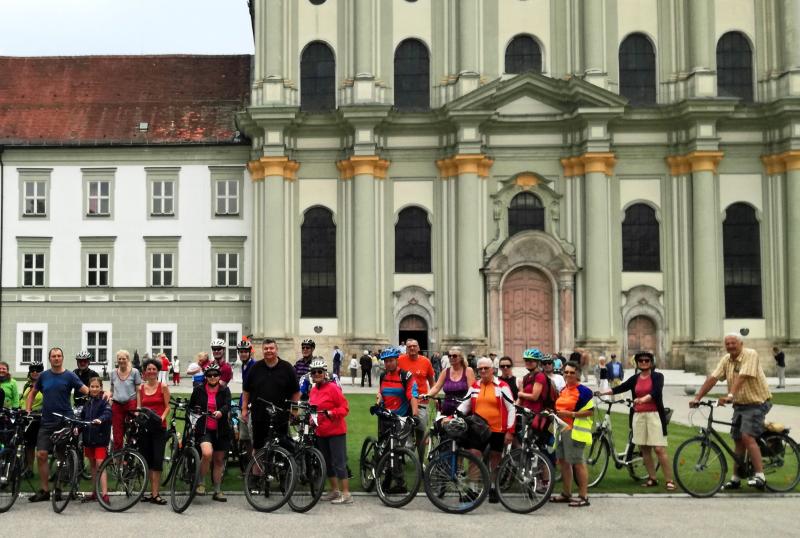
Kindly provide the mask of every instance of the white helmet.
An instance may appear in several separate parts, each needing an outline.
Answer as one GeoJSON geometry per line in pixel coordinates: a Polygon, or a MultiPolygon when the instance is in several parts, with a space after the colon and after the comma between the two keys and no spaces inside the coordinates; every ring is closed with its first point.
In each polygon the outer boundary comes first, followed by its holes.
{"type": "Polygon", "coordinates": [[[309,368],[311,370],[317,369],[321,369],[327,372],[327,365],[324,359],[320,358],[316,358],[311,361],[309,368]]]}
{"type": "Polygon", "coordinates": [[[226,344],[224,340],[217,338],[211,340],[210,345],[211,348],[222,348],[226,347],[226,344]]]}

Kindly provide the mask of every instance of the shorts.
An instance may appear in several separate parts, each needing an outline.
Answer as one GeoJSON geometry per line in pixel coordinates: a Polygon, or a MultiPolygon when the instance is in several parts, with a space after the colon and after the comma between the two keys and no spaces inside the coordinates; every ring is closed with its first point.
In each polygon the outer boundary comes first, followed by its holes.
{"type": "Polygon", "coordinates": [[[149,470],[159,472],[163,470],[164,455],[166,444],[168,437],[165,430],[158,430],[146,432],[138,436],[139,445],[138,450],[145,460],[148,466],[149,470]]]}
{"type": "Polygon", "coordinates": [[[465,447],[476,450],[479,450],[483,451],[488,444],[490,451],[495,452],[502,452],[505,447],[505,432],[491,432],[488,442],[480,446],[475,442],[468,438],[465,443],[465,447]]]}
{"type": "Polygon", "coordinates": [[[31,422],[25,431],[23,436],[25,448],[35,448],[37,443],[38,433],[40,428],[41,422],[39,419],[36,419],[31,422]]]}
{"type": "Polygon", "coordinates": [[[36,449],[40,451],[45,451],[49,453],[53,452],[53,444],[51,440],[51,435],[62,427],[59,423],[42,423],[39,428],[36,443],[36,449]]]}
{"type": "Polygon", "coordinates": [[[733,416],[731,432],[731,437],[735,440],[741,439],[742,432],[752,437],[759,437],[764,431],[764,426],[765,418],[772,406],[771,401],[767,401],[759,404],[734,404],[733,409],[733,416]]]}
{"type": "Polygon", "coordinates": [[[556,458],[566,462],[571,465],[585,464],[584,451],[586,444],[587,443],[574,441],[571,436],[573,430],[567,430],[562,432],[556,450],[556,458]]]}
{"type": "Polygon", "coordinates": [[[419,417],[418,426],[418,430],[420,430],[422,434],[427,430],[428,426],[428,406],[418,405],[418,419],[419,417]]]}
{"type": "Polygon", "coordinates": [[[231,441],[229,436],[221,436],[218,430],[207,430],[205,433],[198,437],[198,444],[205,443],[211,443],[213,451],[222,451],[226,452],[230,449],[231,441]]]}
{"type": "Polygon", "coordinates": [[[251,424],[251,419],[250,415],[247,416],[247,420],[242,420],[241,415],[239,415],[238,432],[239,430],[239,441],[252,441],[251,424]]]}
{"type": "Polygon", "coordinates": [[[649,412],[640,412],[634,413],[632,423],[633,439],[633,443],[639,446],[658,446],[663,447],[667,446],[667,437],[663,435],[662,424],[658,412],[653,411],[649,412]]]}
{"type": "Polygon", "coordinates": [[[107,446],[89,447],[84,446],[84,456],[90,460],[101,461],[105,459],[108,454],[107,446]]]}

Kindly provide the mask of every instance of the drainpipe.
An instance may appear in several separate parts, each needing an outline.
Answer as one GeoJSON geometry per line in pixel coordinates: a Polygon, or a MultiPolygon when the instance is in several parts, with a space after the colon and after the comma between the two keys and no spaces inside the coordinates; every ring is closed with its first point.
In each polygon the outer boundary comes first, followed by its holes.
{"type": "MultiPolygon", "coordinates": [[[[5,147],[0,144],[0,291],[2,290],[3,260],[4,217],[4,213],[3,209],[4,205],[4,164],[2,158],[5,147]]],[[[3,310],[0,304],[0,350],[2,350],[2,312],[3,310]]]]}

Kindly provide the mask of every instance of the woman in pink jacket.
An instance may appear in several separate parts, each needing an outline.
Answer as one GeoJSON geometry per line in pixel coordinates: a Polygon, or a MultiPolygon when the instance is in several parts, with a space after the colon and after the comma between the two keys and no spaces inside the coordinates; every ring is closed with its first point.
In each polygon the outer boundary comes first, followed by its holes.
{"type": "Polygon", "coordinates": [[[318,426],[316,430],[318,447],[325,457],[327,474],[330,480],[331,491],[322,498],[335,504],[351,504],[353,500],[349,490],[347,467],[346,438],[347,425],[345,419],[349,411],[348,403],[343,395],[340,387],[334,382],[328,379],[326,362],[322,359],[314,359],[310,366],[310,374],[313,385],[309,397],[309,403],[317,407],[318,426]]]}

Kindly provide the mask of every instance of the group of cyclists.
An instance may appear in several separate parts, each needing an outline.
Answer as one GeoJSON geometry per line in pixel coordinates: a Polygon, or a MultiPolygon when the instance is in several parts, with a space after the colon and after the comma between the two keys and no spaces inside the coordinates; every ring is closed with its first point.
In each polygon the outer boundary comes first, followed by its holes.
{"type": "MultiPolygon", "coordinates": [[[[420,353],[418,341],[408,339],[405,351],[393,345],[380,352],[382,367],[373,413],[379,417],[372,461],[365,444],[360,462],[362,485],[378,480],[378,494],[388,505],[391,494],[413,497],[416,492],[403,477],[402,468],[412,456],[383,456],[397,436],[396,418],[408,421],[409,438],[401,442],[413,447],[420,478],[435,481],[426,467],[441,467],[447,453],[434,443],[459,440],[450,452],[464,450],[476,457],[452,456],[450,472],[439,473],[438,502],[446,498],[444,481],[456,483],[458,504],[447,511],[469,511],[485,497],[513,509],[509,494],[516,479],[525,487],[512,490],[528,502],[525,511],[541,505],[540,498],[575,507],[589,507],[587,460],[591,460],[594,401],[599,394],[580,383],[581,363],[571,360],[561,364],[561,373],[555,372],[556,357],[532,348],[522,352],[527,374],[519,381],[512,375],[513,360],[503,356],[496,365],[489,357],[480,358],[473,370],[458,345],[447,350],[448,366],[436,375],[429,360],[420,353]],[[480,461],[489,472],[485,496],[477,485],[475,468],[454,469],[465,461],[480,461]],[[513,462],[524,453],[525,460],[535,460],[537,467],[523,471],[513,462]],[[557,476],[556,463],[561,474],[561,493],[549,496],[557,476]],[[578,496],[572,496],[573,475],[578,487],[578,496]]],[[[346,446],[348,403],[337,375],[329,373],[325,359],[315,356],[315,342],[308,338],[301,343],[301,357],[294,365],[278,357],[278,344],[269,338],[262,342],[263,361],[255,359],[252,343],[246,338],[237,344],[243,382],[240,402],[233,402],[228,384],[233,376],[223,339],[211,341],[211,357],[201,352],[190,368],[195,381],[192,394],[182,407],[187,410],[184,436],[191,435],[200,457],[191,495],[206,495],[205,477],[211,472],[212,500],[226,502],[222,486],[226,459],[235,443],[243,458],[251,460],[244,474],[247,499],[275,495],[275,485],[263,484],[267,476],[280,475],[278,489],[289,500],[297,481],[308,483],[313,498],[340,504],[351,504],[346,446]],[[271,469],[270,451],[293,451],[290,428],[299,408],[309,411],[312,442],[325,466],[292,462],[294,477],[286,478],[286,471],[271,469]],[[266,447],[266,459],[253,458],[254,451],[266,447]],[[324,477],[329,479],[328,493],[322,497],[324,477]],[[190,423],[191,412],[203,417],[190,423]]],[[[100,376],[88,367],[92,357],[83,350],[76,355],[76,370],[64,369],[64,352],[58,346],[48,351],[49,370],[38,364],[31,365],[21,399],[26,412],[36,417],[25,430],[24,443],[27,462],[37,461],[40,487],[29,499],[32,503],[51,499],[49,461],[55,435],[67,417],[77,416],[84,422],[82,447],[96,488],[85,500],[108,501],[109,488],[105,474],[97,472],[104,460],[123,447],[126,419],[142,414],[145,419],[137,449],[148,465],[150,492],[140,500],[158,505],[168,504],[160,493],[162,466],[176,457],[166,422],[171,409],[177,409],[167,385],[158,378],[161,367],[155,359],[144,362],[141,374],[132,367],[128,351],[119,350],[107,391],[100,376]]],[[[665,476],[667,491],[676,488],[665,453],[667,418],[662,396],[663,376],[655,371],[652,353],[636,353],[637,374],[603,395],[631,391],[633,440],[641,449],[648,475],[643,487],[657,487],[656,458],[665,476]]],[[[742,356],[741,339],[725,338],[729,353],[702,388],[698,399],[719,380],[733,377],[730,355],[742,356]]],[[[763,376],[748,358],[748,379],[732,383],[727,403],[761,389],[763,376]]],[[[738,454],[750,450],[749,441],[761,433],[751,420],[734,433],[738,454]]],[[[753,458],[755,473],[749,484],[762,488],[765,481],[759,458],[753,458]]],[[[768,409],[768,404],[738,410],[751,418],[768,409]]],[[[735,473],[726,487],[737,488],[739,478],[735,473]]],[[[66,492],[56,490],[51,495],[61,497],[66,492]]],[[[33,476],[29,466],[22,475],[33,476]]]]}

